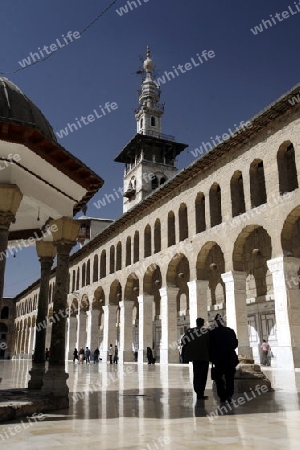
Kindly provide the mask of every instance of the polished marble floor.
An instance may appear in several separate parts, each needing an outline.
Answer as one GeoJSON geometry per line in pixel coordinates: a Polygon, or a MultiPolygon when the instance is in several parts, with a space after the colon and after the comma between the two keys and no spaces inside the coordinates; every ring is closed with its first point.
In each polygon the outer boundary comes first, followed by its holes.
{"type": "MultiPolygon", "coordinates": [[[[7,450],[21,450],[96,449],[160,450],[227,449],[300,450],[300,444],[300,371],[287,371],[265,367],[265,372],[271,380],[275,390],[271,393],[236,394],[234,406],[220,410],[218,400],[214,395],[210,379],[207,385],[208,400],[197,402],[191,388],[192,368],[186,365],[172,365],[168,366],[127,364],[112,365],[101,363],[97,365],[74,365],[68,362],[67,369],[70,375],[68,382],[70,390],[70,408],[33,419],[24,419],[0,424],[0,448],[7,450]]],[[[1,389],[27,386],[30,361],[22,360],[0,361],[1,389]]]]}

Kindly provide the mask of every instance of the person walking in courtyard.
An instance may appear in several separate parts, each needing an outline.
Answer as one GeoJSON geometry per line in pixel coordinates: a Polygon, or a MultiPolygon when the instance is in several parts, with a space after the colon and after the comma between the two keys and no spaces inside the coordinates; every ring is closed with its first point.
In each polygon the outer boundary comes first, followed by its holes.
{"type": "Polygon", "coordinates": [[[85,352],[85,356],[86,364],[90,364],[90,353],[91,353],[89,348],[87,347],[86,346],[85,352]]]}
{"type": "Polygon", "coordinates": [[[196,318],[196,327],[188,330],[182,338],[182,346],[181,355],[183,363],[193,362],[193,384],[194,390],[197,395],[197,400],[206,400],[209,396],[204,395],[207,379],[209,364],[209,333],[208,329],[204,327],[204,318],[196,318]]]}
{"type": "Polygon", "coordinates": [[[94,364],[95,364],[99,362],[99,356],[100,354],[99,347],[97,347],[94,352],[93,356],[94,364]]]}
{"type": "Polygon", "coordinates": [[[268,342],[267,342],[264,338],[261,346],[262,352],[262,360],[261,364],[265,366],[270,366],[270,360],[269,353],[271,352],[271,348],[268,342]]]}
{"type": "Polygon", "coordinates": [[[146,353],[148,361],[148,364],[155,364],[155,358],[153,357],[153,353],[151,348],[149,347],[147,347],[147,353],[146,353]]]}
{"type": "Polygon", "coordinates": [[[118,349],[117,345],[115,345],[114,352],[114,363],[117,364],[118,364],[118,349]]]}
{"type": "Polygon", "coordinates": [[[80,363],[83,364],[84,360],[84,352],[85,354],[83,347],[81,347],[79,351],[79,365],[80,363]]]}
{"type": "Polygon", "coordinates": [[[73,360],[74,364],[76,359],[78,362],[78,352],[77,348],[75,348],[73,354],[73,360]]]}
{"type": "Polygon", "coordinates": [[[214,380],[216,384],[217,394],[222,402],[226,401],[231,402],[234,391],[234,377],[237,366],[239,362],[237,355],[235,351],[238,345],[238,341],[235,333],[233,329],[226,327],[221,315],[217,314],[215,318],[216,326],[210,330],[210,358],[215,367],[215,375],[214,380]]]}
{"type": "Polygon", "coordinates": [[[113,361],[112,362],[113,352],[113,347],[111,343],[108,351],[108,352],[110,363],[111,365],[113,361]]]}

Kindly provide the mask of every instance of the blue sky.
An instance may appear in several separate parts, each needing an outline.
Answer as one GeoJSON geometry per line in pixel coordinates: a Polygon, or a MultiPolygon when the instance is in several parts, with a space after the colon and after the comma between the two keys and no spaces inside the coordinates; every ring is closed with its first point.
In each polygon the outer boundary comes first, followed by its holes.
{"type": "MultiPolygon", "coordinates": [[[[133,111],[137,105],[137,91],[140,87],[141,77],[135,73],[141,66],[139,55],[145,55],[146,45],[150,45],[158,76],[178,65],[187,63],[204,50],[213,50],[216,57],[162,85],[162,102],[166,103],[163,127],[164,133],[175,135],[177,140],[190,145],[177,160],[179,170],[194,161],[194,156],[189,152],[218,134],[223,134],[235,124],[249,119],[299,82],[300,64],[299,55],[300,15],[292,0],[255,0],[249,1],[223,0],[216,1],[182,0],[135,0],[138,7],[121,16],[115,11],[128,3],[123,0],[117,0],[116,4],[85,33],[44,62],[6,76],[19,86],[28,97],[41,109],[57,132],[77,117],[86,116],[107,102],[116,102],[119,108],[59,140],[66,149],[78,157],[105,180],[104,186],[89,204],[88,215],[114,219],[122,215],[122,201],[118,200],[98,209],[92,204],[123,185],[123,165],[113,161],[115,157],[135,134],[136,125],[133,111]],[[289,5],[294,13],[254,36],[250,29],[276,14],[289,10],[289,5]]],[[[79,0],[1,0],[1,37],[0,72],[12,72],[22,67],[17,63],[45,46],[49,46],[68,32],[81,31],[111,0],[83,2],[79,0]]],[[[14,296],[39,277],[39,265],[33,248],[18,253],[16,258],[7,258],[5,296],[14,296]]]]}

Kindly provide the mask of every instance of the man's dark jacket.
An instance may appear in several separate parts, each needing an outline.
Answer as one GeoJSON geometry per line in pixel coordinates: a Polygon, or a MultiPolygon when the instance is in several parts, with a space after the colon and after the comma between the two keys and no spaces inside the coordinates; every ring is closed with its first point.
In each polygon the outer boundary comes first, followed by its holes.
{"type": "Polygon", "coordinates": [[[196,327],[188,330],[182,338],[181,341],[183,343],[182,354],[184,362],[195,361],[209,361],[209,331],[203,327],[199,328],[196,327]]]}
{"type": "Polygon", "coordinates": [[[239,363],[237,355],[235,351],[238,345],[238,340],[235,333],[233,329],[220,325],[210,330],[209,336],[210,338],[210,359],[214,364],[231,365],[235,366],[239,363]]]}

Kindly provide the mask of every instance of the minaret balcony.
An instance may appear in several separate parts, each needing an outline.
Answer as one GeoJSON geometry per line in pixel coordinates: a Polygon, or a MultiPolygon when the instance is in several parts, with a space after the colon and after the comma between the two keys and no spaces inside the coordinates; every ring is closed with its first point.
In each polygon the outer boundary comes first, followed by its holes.
{"type": "Polygon", "coordinates": [[[125,193],[124,191],[123,197],[129,198],[129,199],[135,196],[136,192],[136,189],[134,188],[129,187],[125,193]]]}

